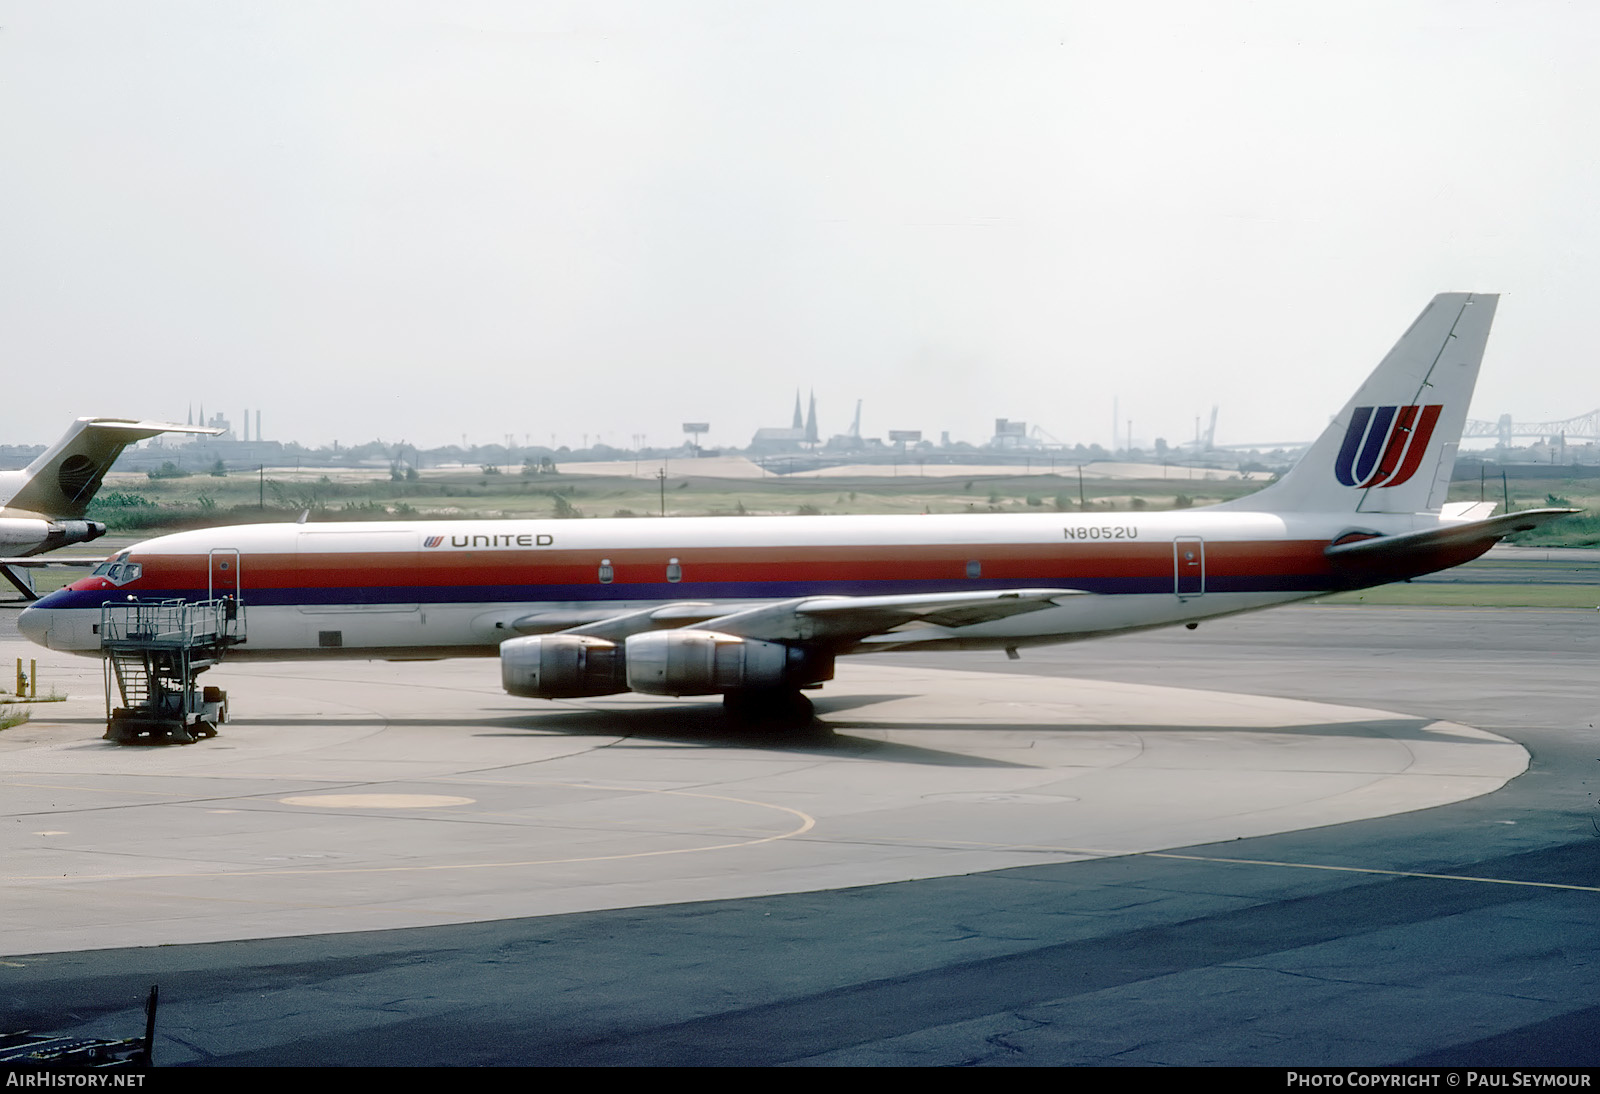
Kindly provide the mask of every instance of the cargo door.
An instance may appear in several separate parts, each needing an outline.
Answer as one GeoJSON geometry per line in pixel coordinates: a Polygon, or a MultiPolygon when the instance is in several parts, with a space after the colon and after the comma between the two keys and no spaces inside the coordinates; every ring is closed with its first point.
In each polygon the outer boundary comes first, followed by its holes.
{"type": "Polygon", "coordinates": [[[224,548],[209,551],[209,570],[208,599],[214,600],[226,598],[239,599],[241,591],[240,568],[240,553],[238,549],[224,548]]]}
{"type": "Polygon", "coordinates": [[[1181,601],[1204,595],[1205,589],[1204,543],[1202,537],[1177,537],[1174,542],[1175,592],[1181,601]]]}

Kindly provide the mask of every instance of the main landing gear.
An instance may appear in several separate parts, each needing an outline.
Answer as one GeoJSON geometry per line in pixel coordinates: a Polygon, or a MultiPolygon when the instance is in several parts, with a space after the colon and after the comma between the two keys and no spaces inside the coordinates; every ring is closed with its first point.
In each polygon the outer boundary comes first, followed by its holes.
{"type": "Polygon", "coordinates": [[[794,729],[809,726],[815,721],[814,707],[810,700],[798,690],[780,689],[746,689],[724,693],[724,715],[731,721],[743,726],[785,729],[794,729]]]}

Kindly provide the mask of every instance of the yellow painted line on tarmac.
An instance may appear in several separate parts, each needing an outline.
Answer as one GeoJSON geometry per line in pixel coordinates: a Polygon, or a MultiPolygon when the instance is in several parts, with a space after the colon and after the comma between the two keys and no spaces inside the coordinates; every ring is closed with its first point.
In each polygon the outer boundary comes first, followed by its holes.
{"type": "Polygon", "coordinates": [[[276,877],[302,875],[319,876],[394,873],[418,873],[515,868],[623,860],[705,852],[754,846],[800,836],[816,826],[815,818],[795,808],[760,801],[686,791],[604,785],[595,783],[547,784],[630,793],[647,793],[677,796],[749,806],[788,814],[799,821],[791,830],[760,837],[704,846],[612,854],[509,861],[452,863],[419,865],[292,868],[268,868],[215,872],[85,874],[13,875],[0,878],[4,882],[66,881],[70,882],[172,879],[208,879],[238,877],[276,877]]]}

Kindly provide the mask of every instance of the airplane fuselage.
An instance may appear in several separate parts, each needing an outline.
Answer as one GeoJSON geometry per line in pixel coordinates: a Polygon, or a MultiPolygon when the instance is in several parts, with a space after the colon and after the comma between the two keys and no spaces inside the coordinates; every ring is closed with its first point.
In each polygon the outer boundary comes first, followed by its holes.
{"type": "Polygon", "coordinates": [[[921,646],[1003,649],[1189,622],[1431,572],[1477,557],[1489,542],[1384,564],[1382,570],[1330,561],[1325,548],[1351,536],[1393,535],[1438,525],[1437,516],[1232,512],[1201,509],[1151,513],[532,520],[253,525],[173,534],[151,540],[115,557],[127,570],[83,578],[22,614],[27,635],[55,649],[98,653],[100,606],[109,600],[205,600],[234,595],[249,612],[246,639],[229,658],[288,659],[310,655],[389,658],[494,655],[504,639],[665,603],[707,602],[726,609],[799,597],[853,597],[1042,588],[1082,592],[1046,609],[965,626],[925,625],[872,636],[846,652],[921,646]]]}

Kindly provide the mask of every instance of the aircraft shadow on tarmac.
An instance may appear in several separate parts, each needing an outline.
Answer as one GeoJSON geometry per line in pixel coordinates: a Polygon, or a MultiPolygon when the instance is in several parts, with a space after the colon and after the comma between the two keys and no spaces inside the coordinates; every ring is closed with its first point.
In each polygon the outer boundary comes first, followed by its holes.
{"type": "MultiPolygon", "coordinates": [[[[622,736],[633,742],[652,740],[676,746],[694,744],[713,747],[815,752],[819,754],[865,756],[898,762],[945,766],[996,768],[1025,768],[1037,766],[841,733],[839,723],[816,718],[804,723],[770,725],[729,720],[718,703],[707,703],[656,708],[633,708],[628,710],[571,708],[492,722],[530,731],[613,737],[622,736]]],[[[818,716],[913,697],[905,695],[862,695],[821,698],[815,703],[818,716]]],[[[915,728],[898,721],[876,725],[864,723],[858,728],[885,730],[915,728]]]]}
{"type": "MultiPolygon", "coordinates": [[[[799,726],[768,726],[733,722],[724,717],[720,707],[709,703],[629,710],[568,708],[532,716],[473,721],[478,726],[497,724],[527,730],[601,736],[624,736],[634,741],[652,739],[674,744],[702,744],[707,746],[814,750],[821,753],[870,755],[880,759],[948,766],[1028,768],[1038,766],[856,735],[850,731],[880,733],[896,731],[1048,735],[1114,731],[1137,735],[1176,733],[1306,735],[1410,741],[1439,742],[1440,734],[1427,732],[1437,719],[1404,716],[1295,725],[1264,726],[1106,723],[1002,723],[991,720],[912,724],[896,719],[873,720],[868,716],[845,720],[830,716],[912,696],[901,695],[866,695],[819,698],[816,702],[817,719],[799,726]]],[[[1450,736],[1456,744],[1503,745],[1496,737],[1450,736]]]]}
{"type": "MultiPolygon", "coordinates": [[[[972,722],[945,721],[912,727],[902,723],[861,721],[828,723],[834,730],[896,730],[915,729],[920,732],[956,731],[961,732],[1013,732],[1034,734],[1114,731],[1138,735],[1154,735],[1168,733],[1237,734],[1305,734],[1315,736],[1382,738],[1389,740],[1438,742],[1441,735],[1424,731],[1439,722],[1437,718],[1399,718],[1268,726],[1112,723],[1066,723],[1053,725],[1037,722],[1006,724],[992,721],[972,722]]],[[[1451,736],[1452,743],[1502,746],[1506,743],[1497,737],[1451,736]]]]}

